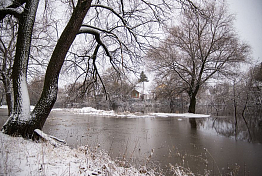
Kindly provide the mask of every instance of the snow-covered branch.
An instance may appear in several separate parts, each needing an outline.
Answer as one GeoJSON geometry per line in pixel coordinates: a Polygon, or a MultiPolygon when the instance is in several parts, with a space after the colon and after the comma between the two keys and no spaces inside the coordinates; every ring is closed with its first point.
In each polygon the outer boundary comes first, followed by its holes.
{"type": "Polygon", "coordinates": [[[83,27],[80,28],[79,34],[84,33],[86,33],[94,35],[97,43],[102,46],[105,51],[107,56],[109,57],[111,62],[112,62],[113,58],[110,53],[107,47],[106,46],[101,40],[99,31],[93,29],[88,27],[83,26],[83,27]]]}
{"type": "Polygon", "coordinates": [[[35,129],[34,132],[42,138],[47,141],[51,143],[49,144],[51,144],[56,147],[62,144],[66,144],[67,143],[63,140],[56,138],[58,137],[51,136],[47,134],[46,134],[42,131],[39,129],[35,129]]]}

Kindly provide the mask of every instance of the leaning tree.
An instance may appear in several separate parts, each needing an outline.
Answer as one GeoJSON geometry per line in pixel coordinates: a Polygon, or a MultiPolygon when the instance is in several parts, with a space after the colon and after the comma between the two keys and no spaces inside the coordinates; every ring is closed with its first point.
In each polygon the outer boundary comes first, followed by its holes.
{"type": "Polygon", "coordinates": [[[184,10],[181,14],[181,21],[179,24],[168,29],[168,37],[160,45],[151,49],[147,55],[151,69],[156,72],[158,77],[170,79],[174,77],[176,78],[175,82],[176,82],[174,89],[179,88],[187,93],[190,100],[188,112],[195,113],[196,109],[196,98],[199,91],[204,84],[212,78],[218,78],[218,76],[233,74],[234,70],[238,65],[246,60],[249,53],[249,46],[238,39],[233,27],[234,16],[228,13],[224,2],[213,2],[201,1],[198,10],[184,10]]]}
{"type": "MultiPolygon", "coordinates": [[[[153,29],[152,23],[160,24],[164,13],[171,8],[167,8],[167,1],[156,1],[153,3],[145,0],[137,1],[138,0],[126,1],[122,0],[118,1],[81,0],[77,1],[68,1],[69,5],[71,9],[67,11],[67,15],[70,14],[69,19],[60,35],[58,30],[59,38],[51,54],[45,73],[45,80],[41,96],[32,112],[30,110],[30,101],[27,86],[27,80],[29,56],[34,54],[30,52],[33,30],[36,24],[35,21],[36,14],[39,4],[39,0],[15,0],[8,4],[1,4],[0,13],[0,21],[11,15],[17,19],[18,26],[15,56],[13,60],[12,71],[12,86],[13,103],[12,112],[2,129],[3,132],[10,135],[20,135],[31,138],[35,129],[42,129],[43,126],[57,98],[59,76],[63,65],[67,61],[82,71],[81,75],[86,87],[101,79],[98,64],[103,63],[106,59],[116,70],[117,67],[128,68],[128,64],[134,63],[137,55],[144,47],[146,42],[149,42],[149,35],[153,29]],[[79,53],[70,51],[74,48],[72,44],[78,42],[74,39],[81,41],[81,45],[87,46],[79,53]],[[74,56],[73,60],[69,58],[69,53],[74,56]]],[[[178,0],[185,5],[192,5],[191,1],[187,0],[178,0]]]]}

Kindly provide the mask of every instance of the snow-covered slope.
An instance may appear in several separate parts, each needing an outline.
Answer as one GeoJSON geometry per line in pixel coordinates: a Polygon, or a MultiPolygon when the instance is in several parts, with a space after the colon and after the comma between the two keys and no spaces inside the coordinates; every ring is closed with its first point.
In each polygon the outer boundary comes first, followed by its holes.
{"type": "Polygon", "coordinates": [[[0,132],[0,175],[14,175],[18,176],[31,175],[66,175],[70,176],[89,175],[110,175],[114,176],[123,175],[155,175],[151,171],[147,173],[142,173],[134,167],[129,167],[127,168],[118,166],[105,152],[101,151],[97,151],[94,149],[91,151],[88,146],[83,146],[77,149],[72,149],[65,145],[62,145],[58,147],[55,147],[49,143],[45,142],[36,143],[36,142],[30,140],[26,140],[20,137],[11,137],[0,132]]]}

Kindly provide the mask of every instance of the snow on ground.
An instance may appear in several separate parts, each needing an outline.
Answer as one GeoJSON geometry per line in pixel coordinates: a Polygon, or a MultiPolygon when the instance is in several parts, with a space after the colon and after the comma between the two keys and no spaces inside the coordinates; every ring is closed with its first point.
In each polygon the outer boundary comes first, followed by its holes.
{"type": "MultiPolygon", "coordinates": [[[[1,105],[0,108],[5,109],[9,108],[8,107],[7,105],[1,105]]],[[[35,106],[30,105],[30,111],[32,111],[33,110],[35,106]]]]}
{"type": "MultiPolygon", "coordinates": [[[[74,113],[80,114],[95,115],[106,116],[110,117],[125,118],[137,118],[156,117],[171,117],[190,118],[206,118],[211,116],[209,115],[202,114],[184,113],[145,113],[145,114],[137,112],[138,113],[123,112],[119,112],[117,113],[112,110],[111,111],[99,110],[96,109],[91,107],[84,107],[82,108],[55,108],[51,111],[68,111],[74,113]]],[[[2,105],[0,108],[7,108],[7,106],[6,105],[2,105]]],[[[34,106],[30,106],[30,109],[33,110],[34,106]]]]}
{"type": "Polygon", "coordinates": [[[142,114],[144,113],[139,113],[121,112],[117,113],[112,110],[111,111],[99,110],[95,109],[91,107],[86,107],[82,108],[75,108],[57,109],[53,109],[53,111],[65,110],[74,113],[81,114],[94,115],[98,115],[111,117],[124,118],[137,118],[156,117],[173,117],[190,118],[203,118],[210,117],[210,115],[201,114],[185,113],[148,113],[142,114]]]}
{"type": "Polygon", "coordinates": [[[4,105],[0,106],[0,108],[7,109],[8,108],[7,105],[4,105]]]}
{"type": "Polygon", "coordinates": [[[120,167],[113,161],[110,158],[105,152],[96,150],[95,149],[91,150],[88,146],[83,146],[77,149],[72,149],[65,145],[63,145],[56,147],[47,142],[41,142],[37,143],[33,141],[24,139],[20,137],[12,137],[4,134],[0,131],[0,175],[14,175],[18,176],[31,175],[66,175],[70,176],[79,175],[108,175],[112,176],[125,175],[154,175],[152,170],[148,172],[144,169],[142,173],[134,167],[120,167]]]}
{"type": "MultiPolygon", "coordinates": [[[[82,146],[77,149],[72,149],[65,145],[60,145],[56,148],[48,142],[39,142],[37,143],[31,140],[26,140],[21,137],[11,137],[0,132],[0,175],[14,175],[18,176],[31,175],[66,175],[70,176],[79,175],[83,175],[87,176],[92,175],[108,175],[112,176],[125,175],[130,175],[134,176],[139,175],[154,175],[154,171],[146,168],[146,166],[142,166],[139,170],[133,167],[124,167],[120,166],[122,162],[118,164],[109,157],[108,154],[103,151],[95,149],[91,149],[87,146],[82,146]]],[[[112,111],[99,110],[89,107],[78,109],[53,109],[54,111],[65,110],[75,113],[113,117],[122,118],[161,117],[179,117],[183,118],[198,117],[209,117],[208,115],[194,114],[184,113],[186,114],[164,113],[151,113],[147,114],[126,112],[122,113],[116,113],[112,111]]],[[[189,175],[178,166],[171,166],[175,169],[171,170],[178,175],[189,175]]],[[[0,108],[8,108],[5,106],[0,106],[0,108]]],[[[29,108],[33,110],[33,107],[29,108]]]]}
{"type": "Polygon", "coordinates": [[[201,114],[185,113],[149,113],[152,115],[160,117],[174,117],[189,118],[206,118],[211,116],[209,115],[201,114]]]}

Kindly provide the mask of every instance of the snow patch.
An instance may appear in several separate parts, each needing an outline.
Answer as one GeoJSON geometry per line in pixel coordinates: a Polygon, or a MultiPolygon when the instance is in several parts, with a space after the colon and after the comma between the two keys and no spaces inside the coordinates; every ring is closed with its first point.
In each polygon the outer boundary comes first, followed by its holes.
{"type": "Polygon", "coordinates": [[[26,140],[20,137],[12,137],[4,134],[0,131],[0,175],[15,175],[19,176],[28,175],[110,175],[114,176],[123,175],[154,175],[153,170],[146,173],[140,173],[136,168],[132,167],[127,168],[123,167],[119,167],[105,152],[92,150],[87,146],[83,146],[76,149],[72,149],[65,145],[55,147],[49,143],[36,143],[30,140],[26,140]]]}
{"type": "Polygon", "coordinates": [[[7,105],[4,105],[0,106],[1,109],[7,109],[9,107],[7,105]]]}
{"type": "Polygon", "coordinates": [[[189,118],[206,118],[211,116],[209,115],[201,114],[185,113],[151,113],[151,115],[154,115],[160,117],[174,117],[189,118]]]}
{"type": "Polygon", "coordinates": [[[21,82],[20,87],[21,85],[20,89],[21,97],[21,107],[22,113],[20,117],[20,120],[22,120],[26,121],[30,119],[30,101],[27,85],[26,78],[25,76],[21,76],[21,80],[20,80],[21,82]]]}

